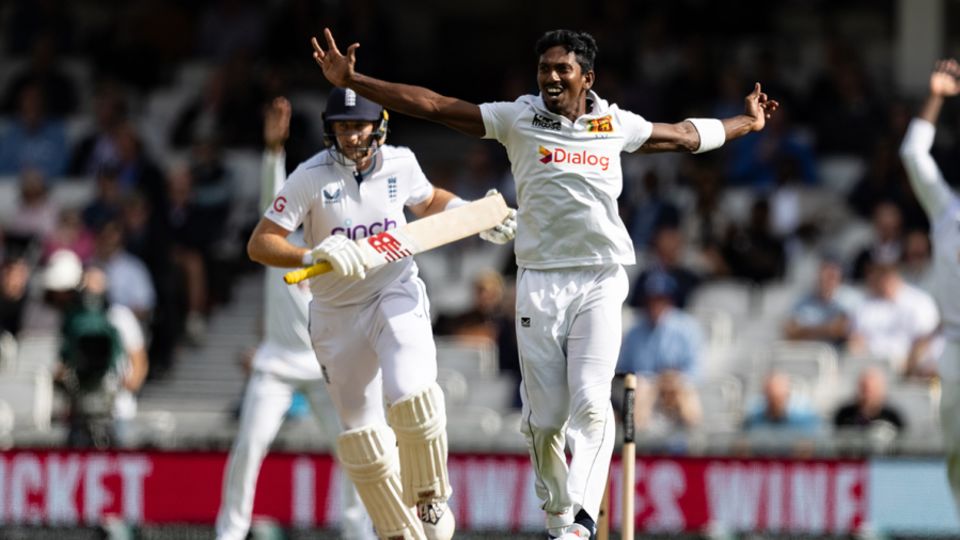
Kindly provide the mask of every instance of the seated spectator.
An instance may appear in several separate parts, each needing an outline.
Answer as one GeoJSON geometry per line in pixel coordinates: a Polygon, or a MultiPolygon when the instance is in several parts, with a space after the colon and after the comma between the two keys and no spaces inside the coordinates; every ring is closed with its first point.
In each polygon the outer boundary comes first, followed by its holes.
{"type": "Polygon", "coordinates": [[[642,286],[646,303],[637,323],[627,334],[624,339],[617,368],[617,372],[632,372],[641,377],[655,378],[667,371],[679,372],[688,380],[696,379],[700,370],[703,336],[698,322],[690,315],[674,306],[673,297],[676,291],[676,284],[672,277],[662,272],[653,272],[648,275],[642,286]]]}
{"type": "Polygon", "coordinates": [[[866,270],[871,261],[878,258],[889,260],[899,260],[903,253],[903,243],[902,214],[899,208],[891,201],[883,201],[874,208],[872,221],[874,237],[873,242],[860,251],[854,260],[852,278],[858,281],[866,279],[866,270]]]}
{"type": "Polygon", "coordinates": [[[629,191],[628,203],[622,207],[625,211],[624,221],[628,224],[628,229],[636,247],[643,248],[650,245],[655,247],[655,235],[659,229],[679,227],[680,217],[680,211],[675,204],[668,199],[663,192],[659,175],[653,170],[649,170],[644,175],[642,181],[642,189],[638,189],[629,191]],[[634,190],[641,193],[634,194],[634,190]]]}
{"type": "Polygon", "coordinates": [[[791,381],[785,373],[777,372],[772,372],[767,375],[763,385],[763,400],[745,414],[743,428],[746,432],[767,431],[783,432],[798,435],[816,435],[822,428],[822,420],[808,405],[801,400],[791,395],[791,381]]]}
{"type": "Polygon", "coordinates": [[[837,346],[843,345],[849,337],[853,312],[859,300],[857,292],[842,283],[843,271],[839,260],[827,256],[821,262],[814,290],[810,292],[794,306],[784,326],[784,336],[790,340],[811,340],[827,342],[837,346]]]}
{"type": "Polygon", "coordinates": [[[929,235],[925,230],[913,229],[906,233],[904,240],[904,248],[901,263],[901,269],[903,277],[910,284],[932,294],[934,275],[932,261],[932,249],[929,235]]]}
{"type": "Polygon", "coordinates": [[[634,411],[636,429],[650,436],[662,436],[681,431],[687,431],[699,425],[702,419],[702,409],[699,397],[690,382],[678,371],[667,370],[658,375],[653,381],[646,378],[638,379],[634,411]]]}
{"type": "Polygon", "coordinates": [[[784,277],[786,265],[786,255],[782,240],[776,237],[772,230],[769,203],[764,199],[756,199],[752,205],[749,220],[746,225],[734,228],[727,237],[722,248],[723,256],[732,276],[760,284],[784,277]]]}
{"type": "Polygon", "coordinates": [[[27,238],[41,240],[51,233],[56,226],[58,213],[58,209],[50,199],[44,177],[38,170],[26,169],[20,173],[20,198],[18,206],[7,222],[6,227],[8,233],[27,238]]]}
{"type": "Polygon", "coordinates": [[[682,258],[685,252],[685,243],[682,231],[677,224],[663,223],[657,227],[652,237],[649,267],[644,270],[636,280],[629,304],[633,307],[641,307],[645,305],[644,290],[642,285],[652,273],[661,272],[670,276],[673,280],[675,287],[672,297],[673,304],[677,307],[682,309],[686,307],[688,299],[701,282],[700,276],[691,269],[684,265],[682,258]]]}
{"type": "Polygon", "coordinates": [[[852,354],[867,355],[888,360],[896,372],[906,376],[929,376],[932,372],[930,358],[931,347],[940,321],[939,313],[933,298],[925,292],[905,282],[900,275],[895,261],[879,258],[874,260],[867,266],[867,297],[854,313],[852,334],[848,342],[848,349],[852,354]]]}
{"type": "Polygon", "coordinates": [[[96,190],[92,199],[83,210],[82,216],[84,224],[92,230],[97,230],[104,224],[119,217],[122,211],[123,196],[120,185],[119,176],[119,169],[111,165],[105,165],[98,170],[96,176],[96,190]]]}
{"type": "Polygon", "coordinates": [[[41,88],[35,84],[25,86],[21,91],[18,100],[17,113],[10,125],[0,138],[0,175],[15,175],[26,169],[36,169],[46,178],[53,180],[58,178],[65,171],[68,154],[65,129],[62,122],[47,117],[41,88]]]}
{"type": "Polygon", "coordinates": [[[4,260],[0,266],[0,334],[7,333],[14,337],[18,335],[22,326],[23,316],[27,295],[27,287],[30,275],[30,269],[24,260],[18,257],[4,260]]]}
{"type": "Polygon", "coordinates": [[[68,249],[78,255],[83,262],[89,261],[94,252],[94,236],[84,224],[81,212],[75,209],[69,208],[61,211],[56,225],[52,232],[43,239],[43,259],[45,260],[54,252],[63,249],[68,249]]]}
{"type": "Polygon", "coordinates": [[[107,295],[110,303],[122,305],[132,310],[140,321],[149,321],[156,299],[149,273],[142,261],[127,252],[124,247],[124,233],[122,222],[118,220],[113,220],[104,224],[96,235],[96,248],[93,263],[102,268],[107,276],[107,282],[117,284],[109,289],[107,295]]]}
{"type": "Polygon", "coordinates": [[[84,135],[72,150],[69,171],[70,176],[91,176],[99,174],[103,167],[113,166],[120,161],[118,144],[115,135],[116,130],[127,122],[127,105],[121,89],[115,84],[106,83],[97,90],[94,103],[94,116],[95,126],[92,131],[84,135]]]}
{"type": "Polygon", "coordinates": [[[2,113],[12,113],[17,105],[17,101],[23,89],[29,86],[37,86],[42,93],[49,113],[54,117],[61,118],[75,112],[77,108],[78,98],[75,84],[69,75],[59,67],[57,56],[57,36],[50,31],[39,36],[33,43],[30,60],[23,69],[13,75],[5,93],[2,106],[2,113]]]}
{"type": "Polygon", "coordinates": [[[435,326],[437,335],[451,335],[467,341],[476,339],[487,340],[491,342],[497,342],[502,328],[501,320],[505,319],[503,305],[505,288],[502,276],[494,270],[481,271],[473,280],[473,297],[472,304],[467,311],[454,316],[440,315],[435,326]]]}
{"type": "Polygon", "coordinates": [[[835,413],[833,423],[836,428],[853,428],[865,430],[884,429],[892,429],[895,435],[900,433],[904,429],[905,425],[900,413],[887,402],[887,380],[884,371],[876,367],[871,367],[864,370],[859,376],[856,395],[854,399],[840,406],[835,413]]]}

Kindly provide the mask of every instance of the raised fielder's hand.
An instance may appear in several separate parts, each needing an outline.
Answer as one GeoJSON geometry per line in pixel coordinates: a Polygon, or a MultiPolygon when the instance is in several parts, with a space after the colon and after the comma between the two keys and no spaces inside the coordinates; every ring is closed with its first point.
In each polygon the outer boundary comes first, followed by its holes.
{"type": "MultiPolygon", "coordinates": [[[[507,217],[499,224],[492,228],[482,232],[479,235],[481,239],[496,244],[504,244],[514,239],[516,235],[517,226],[515,209],[510,208],[507,217]]],[[[498,193],[497,189],[490,189],[485,196],[490,196],[498,193]]]]}
{"type": "Polygon", "coordinates": [[[328,261],[336,273],[344,277],[355,279],[364,279],[366,270],[363,255],[356,243],[341,235],[331,235],[304,255],[304,265],[311,265],[321,261],[328,261]]]}
{"type": "Polygon", "coordinates": [[[324,37],[327,44],[327,51],[323,49],[316,37],[311,37],[311,44],[313,48],[313,58],[321,68],[324,75],[332,85],[343,88],[348,86],[354,75],[354,66],[356,62],[356,50],[360,44],[355,42],[349,45],[345,55],[338,49],[332,33],[329,29],[324,28],[324,37]]]}

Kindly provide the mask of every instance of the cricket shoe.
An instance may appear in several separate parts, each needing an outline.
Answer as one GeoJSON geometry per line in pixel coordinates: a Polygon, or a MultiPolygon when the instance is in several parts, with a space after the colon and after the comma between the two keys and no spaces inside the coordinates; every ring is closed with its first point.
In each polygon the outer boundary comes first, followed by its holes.
{"type": "Polygon", "coordinates": [[[585,540],[591,538],[591,532],[585,527],[578,523],[574,523],[569,527],[565,533],[558,538],[558,540],[585,540]]]}
{"type": "Polygon", "coordinates": [[[452,512],[449,507],[445,502],[422,502],[417,504],[417,514],[422,523],[425,536],[428,540],[452,540],[455,529],[455,519],[452,512]]]}

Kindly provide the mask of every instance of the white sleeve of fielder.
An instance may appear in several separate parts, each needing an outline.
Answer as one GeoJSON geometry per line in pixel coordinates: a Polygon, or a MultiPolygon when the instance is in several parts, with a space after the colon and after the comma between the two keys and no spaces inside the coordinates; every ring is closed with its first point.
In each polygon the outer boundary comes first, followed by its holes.
{"type": "Polygon", "coordinates": [[[479,105],[484,125],[485,131],[483,138],[488,139],[493,139],[504,143],[507,137],[509,127],[512,125],[520,111],[518,109],[517,102],[492,102],[479,105]]]}
{"type": "Polygon", "coordinates": [[[648,121],[641,116],[629,111],[619,110],[617,116],[625,137],[623,151],[632,153],[639,149],[651,136],[653,127],[652,123],[648,121]]]}
{"type": "Polygon", "coordinates": [[[948,207],[953,195],[945,180],[941,171],[930,153],[935,135],[935,128],[933,124],[920,118],[914,118],[910,123],[900,149],[900,155],[906,172],[914,192],[931,220],[935,221],[948,207]]]}
{"type": "Polygon", "coordinates": [[[295,231],[303,221],[316,193],[311,193],[312,183],[306,173],[298,168],[283,185],[266,210],[263,216],[289,231],[295,231]]]}
{"type": "Polygon", "coordinates": [[[285,170],[285,153],[282,151],[277,152],[265,150],[263,156],[261,166],[261,185],[260,208],[262,212],[270,205],[282,186],[286,175],[285,170]]]}

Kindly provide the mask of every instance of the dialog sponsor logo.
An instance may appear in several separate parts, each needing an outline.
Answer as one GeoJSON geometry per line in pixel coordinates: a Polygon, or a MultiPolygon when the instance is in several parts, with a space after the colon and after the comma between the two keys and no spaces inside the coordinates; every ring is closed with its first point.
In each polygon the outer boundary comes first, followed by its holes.
{"type": "Polygon", "coordinates": [[[538,152],[540,155],[540,162],[546,164],[550,163],[579,165],[598,168],[603,171],[607,171],[610,164],[610,158],[607,156],[596,154],[584,149],[578,150],[573,150],[557,147],[551,150],[540,145],[538,152]]]}

